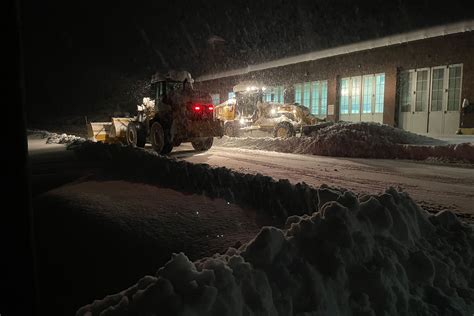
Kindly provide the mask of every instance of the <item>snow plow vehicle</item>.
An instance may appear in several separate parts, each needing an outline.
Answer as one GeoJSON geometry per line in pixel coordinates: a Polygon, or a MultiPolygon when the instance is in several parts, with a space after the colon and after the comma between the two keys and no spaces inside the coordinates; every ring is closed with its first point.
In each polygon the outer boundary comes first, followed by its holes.
{"type": "Polygon", "coordinates": [[[308,108],[297,104],[285,104],[263,101],[266,88],[261,84],[253,82],[244,82],[232,87],[236,98],[232,98],[220,104],[215,107],[215,116],[224,122],[224,134],[231,137],[236,137],[241,136],[247,132],[251,134],[256,131],[260,131],[265,133],[270,134],[274,137],[280,137],[285,138],[295,136],[298,131],[303,134],[304,127],[308,126],[312,126],[324,121],[311,114],[308,108]]]}
{"type": "Polygon", "coordinates": [[[190,142],[196,151],[205,151],[212,147],[214,137],[222,137],[224,132],[223,122],[214,116],[214,108],[211,97],[208,93],[201,92],[193,89],[193,80],[187,71],[171,71],[164,75],[157,73],[151,79],[151,96],[144,98],[142,104],[137,106],[137,115],[132,118],[119,118],[113,117],[110,122],[91,122],[87,124],[88,138],[94,141],[101,141],[107,143],[124,143],[136,147],[144,147],[148,139],[155,151],[161,154],[169,154],[174,146],[178,146],[183,142],[190,142]]]}

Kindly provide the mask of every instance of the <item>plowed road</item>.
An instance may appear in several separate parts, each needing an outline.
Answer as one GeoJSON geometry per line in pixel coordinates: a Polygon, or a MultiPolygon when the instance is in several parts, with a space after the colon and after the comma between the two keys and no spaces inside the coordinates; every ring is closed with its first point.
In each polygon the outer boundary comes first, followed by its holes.
{"type": "MultiPolygon", "coordinates": [[[[437,165],[419,162],[397,160],[344,158],[289,154],[264,151],[233,148],[227,148],[215,146],[205,153],[196,153],[189,144],[183,144],[171,153],[173,157],[195,163],[204,163],[218,167],[227,167],[234,170],[246,173],[259,173],[270,176],[276,179],[289,179],[292,183],[305,182],[314,186],[324,184],[346,188],[358,193],[374,193],[381,192],[390,186],[400,187],[407,192],[421,205],[425,208],[432,211],[449,209],[465,215],[474,219],[474,168],[448,165],[437,165]]],[[[51,161],[57,159],[60,150],[64,156],[72,157],[72,153],[65,153],[64,146],[60,145],[46,145],[43,140],[29,139],[30,152],[40,152],[51,161]]],[[[65,172],[73,172],[68,168],[64,168],[65,172]]],[[[58,159],[61,160],[70,160],[71,158],[58,159]]],[[[40,178],[43,183],[46,179],[40,178]]]]}
{"type": "Polygon", "coordinates": [[[190,145],[184,144],[173,151],[172,156],[195,163],[205,163],[212,166],[225,167],[245,173],[259,173],[270,176],[276,179],[289,179],[292,183],[303,182],[315,186],[323,184],[346,188],[358,193],[374,193],[381,192],[390,186],[400,187],[407,192],[421,205],[427,209],[433,211],[447,209],[462,213],[467,217],[474,218],[474,168],[457,166],[437,165],[419,162],[399,160],[342,158],[280,153],[266,151],[219,147],[215,146],[207,152],[201,153],[195,153],[190,145]]]}

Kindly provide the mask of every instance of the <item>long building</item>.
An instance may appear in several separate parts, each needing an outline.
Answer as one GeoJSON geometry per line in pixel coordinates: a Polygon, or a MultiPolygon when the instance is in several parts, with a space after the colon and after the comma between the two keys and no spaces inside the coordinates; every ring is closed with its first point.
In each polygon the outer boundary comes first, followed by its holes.
{"type": "Polygon", "coordinates": [[[307,106],[314,115],[334,121],[368,121],[384,123],[414,132],[438,135],[455,134],[459,127],[474,127],[474,113],[462,115],[462,105],[474,101],[474,19],[410,32],[313,52],[252,65],[240,69],[204,75],[196,79],[196,86],[210,92],[215,103],[223,102],[232,96],[232,87],[241,82],[251,80],[262,82],[268,86],[264,99],[275,102],[297,103],[307,106]]]}

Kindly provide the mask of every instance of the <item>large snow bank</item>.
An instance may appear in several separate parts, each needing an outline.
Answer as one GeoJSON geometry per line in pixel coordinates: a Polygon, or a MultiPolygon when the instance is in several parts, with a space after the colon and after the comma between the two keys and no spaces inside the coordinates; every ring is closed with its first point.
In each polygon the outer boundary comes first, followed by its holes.
{"type": "Polygon", "coordinates": [[[322,189],[318,193],[322,208],[310,215],[288,217],[286,230],[265,226],[253,240],[237,249],[231,248],[224,254],[219,254],[191,263],[183,253],[177,254],[153,276],[146,276],[128,289],[78,309],[77,315],[310,315],[470,315],[474,310],[474,233],[472,228],[460,222],[453,213],[446,211],[431,216],[419,208],[407,194],[391,189],[380,195],[356,197],[353,193],[322,189]]]}
{"type": "Polygon", "coordinates": [[[224,167],[213,168],[206,164],[196,164],[159,155],[152,151],[137,149],[117,144],[111,145],[87,141],[82,143],[72,144],[67,148],[74,150],[80,159],[102,162],[106,171],[129,179],[152,184],[156,184],[182,192],[201,194],[213,198],[222,198],[230,202],[262,212],[267,217],[274,219],[275,223],[283,225],[288,215],[299,215],[311,213],[318,205],[318,197],[316,189],[304,183],[292,184],[287,180],[275,180],[269,176],[246,174],[234,171],[224,167]]]}
{"type": "Polygon", "coordinates": [[[308,154],[330,156],[371,158],[404,159],[424,160],[431,157],[460,161],[474,162],[474,144],[468,143],[453,145],[446,145],[442,141],[415,134],[383,124],[362,122],[358,123],[344,123],[330,125],[313,132],[310,137],[274,138],[238,138],[224,137],[213,144],[217,146],[265,150],[289,153],[308,154]]]}
{"type": "Polygon", "coordinates": [[[220,254],[191,263],[184,254],[177,254],[153,276],[146,276],[129,289],[94,302],[80,309],[76,315],[292,315],[314,312],[319,315],[470,315],[474,310],[474,228],[459,221],[453,213],[444,211],[432,216],[419,207],[406,193],[390,189],[383,194],[358,196],[351,192],[324,186],[318,189],[302,184],[293,185],[286,181],[276,181],[268,177],[238,173],[225,168],[211,168],[207,165],[174,160],[147,151],[114,145],[86,142],[78,145],[71,145],[81,159],[92,159],[103,162],[111,171],[144,182],[154,183],[184,191],[220,197],[261,210],[285,223],[284,228],[266,227],[250,242],[237,249],[231,248],[224,254],[220,254]]]}
{"type": "Polygon", "coordinates": [[[43,130],[34,130],[32,129],[27,131],[28,136],[29,135],[38,135],[41,137],[46,139],[46,143],[49,144],[70,144],[76,142],[81,142],[85,141],[85,139],[81,137],[73,135],[69,135],[64,133],[61,134],[53,133],[43,130]]]}

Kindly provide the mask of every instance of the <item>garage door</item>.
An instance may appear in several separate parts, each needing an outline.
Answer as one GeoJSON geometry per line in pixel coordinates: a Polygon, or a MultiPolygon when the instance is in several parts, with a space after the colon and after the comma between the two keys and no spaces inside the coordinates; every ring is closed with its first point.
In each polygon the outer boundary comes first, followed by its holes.
{"type": "Polygon", "coordinates": [[[462,72],[462,65],[450,65],[410,70],[400,73],[399,78],[399,127],[417,133],[436,135],[444,135],[455,134],[459,126],[460,118],[461,94],[462,72]]]}

